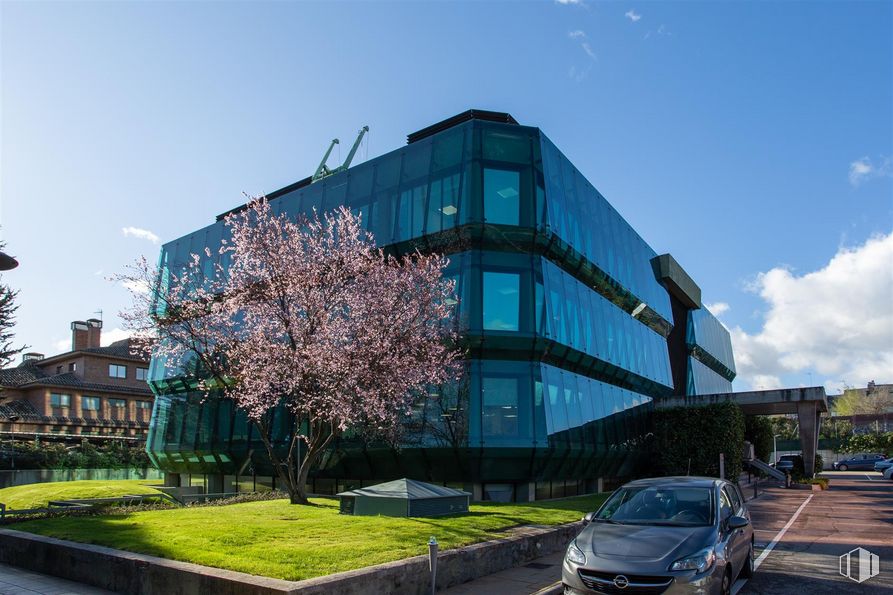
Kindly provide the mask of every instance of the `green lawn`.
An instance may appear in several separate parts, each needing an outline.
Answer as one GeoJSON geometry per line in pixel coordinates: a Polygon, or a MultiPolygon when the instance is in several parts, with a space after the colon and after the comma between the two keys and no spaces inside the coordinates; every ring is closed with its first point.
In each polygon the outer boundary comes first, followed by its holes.
{"type": "Polygon", "coordinates": [[[59,538],[95,544],[253,574],[290,580],[298,580],[400,559],[426,553],[429,536],[436,536],[442,550],[493,538],[506,529],[523,524],[556,525],[578,520],[588,511],[595,510],[607,494],[527,504],[476,504],[468,514],[426,519],[345,516],[339,514],[337,500],[315,499],[312,507],[292,505],[286,500],[272,500],[211,507],[199,507],[149,511],[111,516],[63,517],[17,523],[11,528],[59,538]]]}
{"type": "Polygon", "coordinates": [[[157,480],[88,480],[29,484],[0,489],[0,503],[4,503],[10,509],[26,509],[44,507],[50,500],[82,499],[91,498],[114,497],[126,495],[147,494],[159,493],[150,486],[164,484],[157,480]]]}

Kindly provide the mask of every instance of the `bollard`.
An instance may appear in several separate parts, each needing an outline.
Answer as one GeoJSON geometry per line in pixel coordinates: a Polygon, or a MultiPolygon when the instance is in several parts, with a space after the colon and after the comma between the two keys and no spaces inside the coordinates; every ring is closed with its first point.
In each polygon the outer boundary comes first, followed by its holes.
{"type": "Polygon", "coordinates": [[[438,544],[435,537],[431,536],[428,543],[429,551],[429,567],[431,574],[431,594],[433,595],[436,591],[436,578],[437,564],[438,544]]]}
{"type": "Polygon", "coordinates": [[[785,473],[785,488],[790,488],[791,486],[791,476],[790,472],[786,470],[785,473]]]}

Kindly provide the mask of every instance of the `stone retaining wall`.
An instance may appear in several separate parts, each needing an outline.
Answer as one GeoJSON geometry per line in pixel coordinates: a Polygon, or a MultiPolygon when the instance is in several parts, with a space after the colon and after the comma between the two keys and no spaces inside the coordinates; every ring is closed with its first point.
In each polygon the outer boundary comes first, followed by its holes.
{"type": "MultiPolygon", "coordinates": [[[[427,555],[296,582],[272,579],[91,545],[72,542],[11,530],[0,530],[0,562],[122,593],[145,595],[190,595],[208,593],[223,595],[318,595],[336,593],[343,595],[374,595],[392,593],[425,595],[430,592],[430,575],[427,555]]],[[[538,557],[563,550],[582,528],[582,522],[554,527],[524,527],[513,530],[504,538],[441,552],[438,557],[437,588],[441,590],[496,572],[528,563],[538,557]]]]}

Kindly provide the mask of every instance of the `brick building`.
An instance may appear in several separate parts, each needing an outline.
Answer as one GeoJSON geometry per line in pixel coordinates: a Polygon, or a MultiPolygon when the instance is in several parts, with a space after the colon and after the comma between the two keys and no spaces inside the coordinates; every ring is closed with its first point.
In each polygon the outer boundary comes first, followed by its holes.
{"type": "Polygon", "coordinates": [[[130,340],[126,339],[101,347],[102,320],[72,321],[72,351],[49,357],[36,353],[26,353],[18,366],[0,370],[0,431],[7,435],[14,433],[17,438],[52,437],[57,439],[78,438],[87,435],[102,439],[120,439],[137,442],[145,439],[152,410],[154,398],[146,382],[149,361],[131,354],[130,340]]]}

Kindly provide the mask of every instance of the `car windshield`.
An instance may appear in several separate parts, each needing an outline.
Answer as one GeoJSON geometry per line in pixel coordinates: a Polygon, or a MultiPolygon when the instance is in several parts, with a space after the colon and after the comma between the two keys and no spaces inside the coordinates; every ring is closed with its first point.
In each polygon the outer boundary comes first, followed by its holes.
{"type": "Polygon", "coordinates": [[[682,487],[664,487],[650,486],[621,488],[613,494],[596,515],[595,520],[615,523],[628,524],[686,526],[705,526],[713,524],[713,491],[708,488],[682,487]]]}

